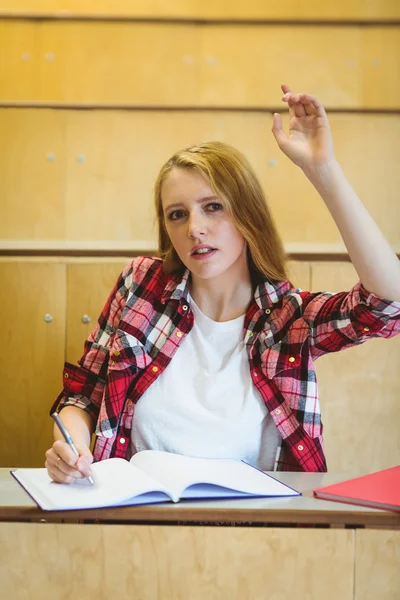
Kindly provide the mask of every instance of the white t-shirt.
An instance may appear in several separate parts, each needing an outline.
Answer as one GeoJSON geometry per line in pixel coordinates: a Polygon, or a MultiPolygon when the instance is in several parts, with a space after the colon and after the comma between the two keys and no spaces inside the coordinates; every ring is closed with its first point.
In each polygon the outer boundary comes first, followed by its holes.
{"type": "Polygon", "coordinates": [[[243,341],[244,315],[227,322],[215,322],[203,314],[191,298],[190,304],[194,314],[194,325],[165,370],[137,402],[133,416],[131,440],[131,454],[148,449],[161,450],[196,457],[243,459],[262,470],[273,470],[278,442],[280,436],[262,398],[251,379],[248,357],[243,341]]]}

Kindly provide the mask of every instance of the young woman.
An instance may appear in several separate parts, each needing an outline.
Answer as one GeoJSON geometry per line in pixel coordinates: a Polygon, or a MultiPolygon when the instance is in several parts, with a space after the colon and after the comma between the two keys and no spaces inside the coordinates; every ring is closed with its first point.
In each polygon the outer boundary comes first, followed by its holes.
{"type": "Polygon", "coordinates": [[[244,459],[264,470],[326,471],[316,380],[313,361],[324,353],[338,351],[363,342],[372,337],[391,337],[400,332],[400,262],[346,179],[335,157],[329,124],[324,108],[315,96],[294,93],[283,84],[283,101],[288,103],[291,118],[289,136],[283,132],[280,114],[274,114],[272,131],[281,150],[301,169],[319,192],[335,220],[360,280],[350,291],[336,294],[304,292],[293,287],[287,279],[284,252],[259,183],[245,158],[233,148],[214,141],[178,152],[163,166],[154,188],[159,231],[159,258],[137,257],[121,274],[88,341],[79,367],[66,363],[64,371],[64,388],[51,410],[63,411],[61,415],[80,453],[78,460],[56,429],[54,445],[46,453],[46,468],[54,481],[68,483],[90,474],[90,462],[116,456],[128,458],[141,449],[156,449],[194,456],[244,459]],[[97,434],[93,457],[89,449],[92,433],[97,434]]]}

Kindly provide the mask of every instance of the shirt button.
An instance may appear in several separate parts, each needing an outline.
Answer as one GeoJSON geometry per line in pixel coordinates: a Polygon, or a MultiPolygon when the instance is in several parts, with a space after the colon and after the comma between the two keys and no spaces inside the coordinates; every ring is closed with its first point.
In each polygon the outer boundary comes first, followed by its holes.
{"type": "Polygon", "coordinates": [[[155,367],[152,367],[152,371],[155,373],[159,370],[157,366],[153,366],[155,367]]]}
{"type": "Polygon", "coordinates": [[[185,312],[188,308],[188,305],[183,305],[182,308],[185,312]]]}
{"type": "Polygon", "coordinates": [[[182,337],[182,332],[179,331],[176,333],[177,337],[182,337]]]}
{"type": "Polygon", "coordinates": [[[291,363],[295,362],[295,357],[291,356],[292,357],[289,357],[288,361],[291,363]]]}
{"type": "Polygon", "coordinates": [[[248,336],[249,338],[253,336],[253,332],[250,331],[248,334],[248,336]]]}
{"type": "Polygon", "coordinates": [[[281,415],[281,410],[280,409],[276,409],[275,414],[279,415],[280,413],[281,415]]]}
{"type": "Polygon", "coordinates": [[[126,441],[125,438],[121,437],[120,439],[120,443],[123,444],[125,444],[126,441]]]}
{"type": "Polygon", "coordinates": [[[303,445],[298,445],[298,450],[301,451],[304,449],[303,445]]]}
{"type": "Polygon", "coordinates": [[[128,408],[131,408],[133,404],[133,401],[131,400],[129,400],[127,404],[128,408]]]}
{"type": "Polygon", "coordinates": [[[111,366],[112,365],[115,365],[115,361],[110,361],[111,366]]]}
{"type": "Polygon", "coordinates": [[[120,355],[120,351],[118,350],[117,350],[112,354],[115,356],[119,356],[120,355]]]}
{"type": "Polygon", "coordinates": [[[67,373],[65,373],[64,376],[64,378],[69,378],[69,374],[67,373]]]}
{"type": "Polygon", "coordinates": [[[271,312],[271,310],[270,309],[266,309],[265,312],[268,316],[271,312]]]}
{"type": "Polygon", "coordinates": [[[369,332],[370,330],[370,328],[369,327],[365,327],[363,328],[365,332],[369,332]]]}

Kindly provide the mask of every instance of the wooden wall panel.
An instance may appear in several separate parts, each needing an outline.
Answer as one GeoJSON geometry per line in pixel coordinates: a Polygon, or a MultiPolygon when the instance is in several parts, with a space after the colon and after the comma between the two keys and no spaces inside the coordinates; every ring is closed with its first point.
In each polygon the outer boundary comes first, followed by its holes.
{"type": "MultiPolygon", "coordinates": [[[[156,241],[153,206],[153,185],[161,167],[176,150],[205,140],[221,140],[234,146],[246,155],[260,179],[285,244],[304,244],[310,248],[314,245],[341,243],[340,235],[325,205],[304,174],[281,153],[271,132],[272,115],[268,113],[157,111],[53,111],[45,109],[2,109],[0,113],[0,179],[3,183],[2,198],[0,205],[0,239],[65,240],[104,240],[118,242],[131,240],[156,241]],[[54,154],[54,161],[47,159],[54,154]]],[[[400,178],[396,157],[400,128],[400,118],[396,115],[365,115],[329,114],[337,156],[353,186],[390,242],[398,248],[400,244],[400,204],[397,200],[400,178]]],[[[288,120],[285,114],[284,126],[287,131],[288,120]]]]}
{"type": "Polygon", "coordinates": [[[0,405],[2,428],[0,439],[0,467],[42,467],[44,463],[44,454],[52,442],[52,422],[49,416],[50,405],[61,389],[65,347],[66,278],[64,265],[39,263],[0,262],[0,304],[3,316],[0,339],[3,355],[0,368],[0,405]],[[47,313],[52,316],[52,322],[46,323],[44,318],[47,313]]]}
{"type": "Polygon", "coordinates": [[[283,81],[299,91],[307,91],[320,97],[326,107],[349,108],[396,108],[400,105],[397,99],[382,99],[382,92],[398,90],[400,86],[400,28],[387,29],[381,28],[364,29],[353,27],[342,28],[325,26],[282,27],[254,26],[240,27],[231,26],[227,27],[204,27],[203,32],[203,59],[208,67],[203,68],[202,105],[225,106],[228,98],[229,106],[278,106],[281,100],[276,91],[283,81]]]}
{"type": "Polygon", "coordinates": [[[0,102],[30,102],[127,105],[251,107],[279,107],[281,95],[279,87],[283,80],[296,89],[306,90],[319,96],[327,107],[399,109],[399,85],[400,27],[377,28],[317,26],[211,25],[161,23],[29,21],[1,21],[0,26],[0,54],[4,56],[0,72],[0,102]]]}
{"type": "Polygon", "coordinates": [[[356,531],[355,550],[355,593],[354,600],[398,600],[400,589],[400,531],[359,530],[356,531]]]}
{"type": "Polygon", "coordinates": [[[310,263],[303,261],[289,261],[287,267],[288,265],[288,277],[292,284],[297,287],[304,290],[311,290],[311,270],[310,263]]]}
{"type": "MultiPolygon", "coordinates": [[[[392,339],[372,339],[361,345],[338,353],[327,355],[317,360],[316,367],[324,430],[325,446],[329,471],[334,472],[370,472],[399,464],[400,452],[400,406],[399,402],[400,392],[399,368],[400,362],[400,335],[392,339]]],[[[311,274],[312,290],[338,292],[350,289],[359,279],[354,268],[350,263],[336,263],[312,263],[311,274]]]]}
{"type": "Polygon", "coordinates": [[[97,264],[92,263],[86,264],[68,264],[67,269],[67,329],[66,360],[75,364],[82,355],[86,338],[94,328],[104,305],[119,275],[125,266],[129,263],[129,259],[114,260],[116,262],[101,262],[100,258],[97,264]],[[83,317],[90,317],[90,323],[83,322],[83,317]]]}
{"type": "Polygon", "coordinates": [[[43,111],[18,111],[11,109],[1,109],[0,114],[0,178],[1,182],[0,221],[0,239],[65,239],[65,196],[66,174],[65,117],[61,112],[43,111]]]}
{"type": "Polygon", "coordinates": [[[262,528],[149,526],[18,523],[0,523],[0,547],[4,558],[0,566],[4,597],[16,600],[52,600],[59,597],[83,600],[104,599],[111,597],[147,600],[205,600],[244,600],[263,599],[278,600],[291,597],[295,589],[299,598],[311,600],[353,600],[353,569],[354,531],[331,529],[262,528]],[[281,574],[284,563],[285,575],[281,574]]]}
{"type": "Polygon", "coordinates": [[[378,19],[398,19],[400,15],[399,3],[394,0],[341,0],[336,3],[322,3],[317,0],[312,0],[305,4],[300,4],[295,0],[282,0],[278,3],[268,2],[264,0],[248,0],[245,4],[240,0],[208,0],[171,0],[167,3],[163,0],[142,1],[137,0],[0,0],[0,14],[56,15],[62,17],[70,14],[77,15],[128,17],[142,17],[220,19],[291,19],[302,20],[307,19],[338,20],[353,19],[363,21],[378,19]]]}
{"type": "Polygon", "coordinates": [[[17,98],[23,98],[27,90],[35,96],[39,94],[39,89],[38,72],[40,59],[45,57],[39,57],[38,48],[38,40],[40,33],[40,29],[33,24],[28,22],[10,21],[0,21],[0,88],[4,97],[17,98]]]}
{"type": "Polygon", "coordinates": [[[33,23],[28,21],[2,21],[0,25],[0,54],[5,56],[0,73],[0,100],[7,101],[20,100],[56,103],[65,102],[74,104],[113,103],[121,105],[133,104],[196,105],[200,90],[197,61],[185,58],[194,57],[200,44],[199,29],[192,25],[120,23],[48,22],[33,23]],[[21,71],[26,72],[30,66],[29,75],[36,85],[20,80],[21,71]],[[20,57],[28,53],[32,58],[27,62],[20,57]],[[34,48],[28,41],[35,38],[34,48]],[[24,45],[22,41],[26,35],[28,40],[24,45]],[[12,61],[12,69],[8,59],[12,61]]]}

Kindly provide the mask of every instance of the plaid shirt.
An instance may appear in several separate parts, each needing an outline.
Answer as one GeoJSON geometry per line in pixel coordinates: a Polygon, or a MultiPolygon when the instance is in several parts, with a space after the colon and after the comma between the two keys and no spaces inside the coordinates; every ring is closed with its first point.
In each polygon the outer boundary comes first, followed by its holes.
{"type": "MultiPolygon", "coordinates": [[[[287,281],[271,283],[261,278],[246,313],[244,325],[244,340],[248,355],[252,380],[264,400],[282,439],[276,455],[275,470],[302,471],[327,471],[323,448],[322,431],[314,360],[326,353],[338,351],[364,342],[371,337],[391,337],[400,332],[400,303],[384,300],[367,291],[359,281],[348,293],[311,293],[295,288],[287,281]]],[[[193,326],[194,318],[188,298],[189,269],[182,276],[163,274],[161,258],[137,257],[124,269],[106,303],[96,326],[86,342],[84,354],[77,367],[66,362],[63,374],[64,388],[52,407],[52,412],[72,404],[88,412],[96,424],[95,460],[117,457],[129,458],[130,438],[135,403],[165,369],[193,326]]]]}

